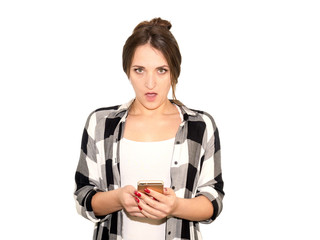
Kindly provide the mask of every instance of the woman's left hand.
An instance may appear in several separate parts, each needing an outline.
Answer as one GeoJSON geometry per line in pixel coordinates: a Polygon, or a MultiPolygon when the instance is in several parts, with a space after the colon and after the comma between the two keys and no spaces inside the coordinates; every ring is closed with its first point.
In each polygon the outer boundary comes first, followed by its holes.
{"type": "Polygon", "coordinates": [[[155,191],[151,189],[147,188],[143,194],[142,192],[140,198],[139,196],[140,201],[138,203],[139,208],[141,212],[145,217],[153,219],[162,219],[173,214],[178,204],[178,199],[175,194],[174,190],[170,188],[164,188],[164,193],[162,194],[155,191]]]}

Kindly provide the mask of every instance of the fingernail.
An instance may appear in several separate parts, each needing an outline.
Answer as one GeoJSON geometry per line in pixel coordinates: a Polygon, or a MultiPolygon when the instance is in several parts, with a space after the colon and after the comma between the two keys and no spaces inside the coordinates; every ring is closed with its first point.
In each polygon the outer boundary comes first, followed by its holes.
{"type": "Polygon", "coordinates": [[[138,204],[138,208],[140,209],[141,212],[142,209],[138,204]]]}
{"type": "Polygon", "coordinates": [[[138,199],[140,198],[134,197],[137,203],[139,203],[140,200],[138,199]]]}
{"type": "Polygon", "coordinates": [[[146,188],[146,189],[143,190],[147,193],[150,193],[150,190],[146,188]]]}
{"type": "Polygon", "coordinates": [[[167,188],[164,188],[165,191],[167,191],[167,188]]]}
{"type": "Polygon", "coordinates": [[[141,197],[141,194],[137,191],[135,191],[134,194],[139,197],[141,197]]]}

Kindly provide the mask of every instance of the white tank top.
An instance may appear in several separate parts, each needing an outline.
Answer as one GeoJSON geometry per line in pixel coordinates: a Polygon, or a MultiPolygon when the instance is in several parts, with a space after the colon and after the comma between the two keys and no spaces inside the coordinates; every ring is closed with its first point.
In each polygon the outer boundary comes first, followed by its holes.
{"type": "MultiPolygon", "coordinates": [[[[162,180],[165,187],[170,187],[171,183],[170,174],[170,169],[174,143],[174,138],[167,140],[155,142],[138,142],[122,138],[120,146],[120,164],[121,186],[132,185],[137,189],[137,182],[141,180],[162,180]]],[[[166,219],[160,220],[154,220],[146,218],[141,218],[129,216],[123,209],[122,211],[123,219],[122,236],[124,240],[136,240],[165,239],[165,223],[166,219]]]]}

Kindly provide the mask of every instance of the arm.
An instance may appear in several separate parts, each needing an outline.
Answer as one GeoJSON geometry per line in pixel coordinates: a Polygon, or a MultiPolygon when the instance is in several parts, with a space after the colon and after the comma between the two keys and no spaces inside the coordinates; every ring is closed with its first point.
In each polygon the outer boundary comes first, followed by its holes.
{"type": "Polygon", "coordinates": [[[224,195],[223,187],[224,183],[222,178],[221,161],[220,142],[219,133],[213,118],[208,114],[204,112],[203,118],[206,123],[206,137],[204,147],[203,162],[202,167],[197,186],[196,196],[206,196],[211,203],[214,209],[213,214],[211,217],[201,223],[210,223],[218,217],[222,210],[223,205],[222,202],[224,195]]]}
{"type": "Polygon", "coordinates": [[[192,221],[200,221],[205,220],[211,217],[213,213],[213,208],[211,203],[205,196],[201,196],[189,199],[179,198],[176,197],[174,190],[166,188],[163,195],[157,192],[150,189],[146,190],[147,194],[142,193],[140,198],[144,201],[140,201],[139,205],[141,209],[141,212],[146,218],[161,219],[168,216],[172,216],[192,221]]]}
{"type": "Polygon", "coordinates": [[[95,111],[88,118],[83,132],[80,157],[75,177],[76,187],[74,194],[78,213],[84,217],[94,222],[105,221],[110,215],[108,214],[124,209],[131,215],[136,216],[143,216],[140,212],[136,203],[134,194],[135,188],[132,186],[127,186],[114,190],[109,191],[100,185],[102,177],[100,171],[99,154],[98,150],[96,146],[95,134],[97,122],[95,111]]]}
{"type": "Polygon", "coordinates": [[[74,194],[76,204],[78,213],[84,217],[94,222],[98,222],[101,221],[101,218],[97,218],[94,213],[91,204],[93,196],[98,193],[104,191],[100,186],[99,165],[98,167],[97,157],[98,151],[96,147],[95,141],[95,137],[96,117],[94,112],[88,118],[82,136],[80,157],[77,168],[75,176],[75,180],[76,188],[74,194]]]}
{"type": "Polygon", "coordinates": [[[95,194],[92,199],[92,208],[96,216],[102,216],[107,215],[114,212],[122,209],[122,205],[121,205],[119,197],[119,193],[120,189],[110,191],[106,192],[100,192],[95,194]]]}
{"type": "Polygon", "coordinates": [[[97,222],[105,220],[109,217],[109,214],[120,209],[119,203],[118,190],[109,191],[104,187],[102,186],[101,179],[102,179],[99,160],[99,152],[96,145],[96,135],[95,137],[97,123],[96,114],[94,111],[88,118],[82,136],[80,157],[75,177],[76,187],[74,194],[78,213],[84,217],[94,222],[97,222]]]}
{"type": "Polygon", "coordinates": [[[173,211],[172,215],[176,217],[192,221],[202,221],[210,218],[213,214],[214,209],[210,201],[204,196],[199,196],[194,198],[190,199],[177,198],[178,202],[176,209],[173,211]]]}
{"type": "Polygon", "coordinates": [[[114,190],[106,192],[100,192],[95,194],[92,199],[92,207],[94,212],[96,216],[102,216],[124,209],[132,216],[136,216],[143,217],[138,207],[137,201],[134,199],[136,198],[134,194],[136,190],[133,186],[129,185],[124,187],[114,190]]]}

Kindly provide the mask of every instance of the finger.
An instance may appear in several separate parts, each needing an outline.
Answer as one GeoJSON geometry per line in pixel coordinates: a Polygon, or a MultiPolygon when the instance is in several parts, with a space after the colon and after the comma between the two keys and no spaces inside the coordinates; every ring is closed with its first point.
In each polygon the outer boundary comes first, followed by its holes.
{"type": "Polygon", "coordinates": [[[156,201],[149,196],[145,194],[141,193],[141,196],[139,206],[146,211],[141,212],[147,217],[152,218],[161,219],[167,216],[168,214],[168,207],[166,202],[162,202],[156,201]],[[147,215],[149,214],[153,216],[151,216],[147,215]]]}
{"type": "Polygon", "coordinates": [[[164,190],[164,195],[175,195],[175,193],[173,189],[165,187],[164,190]]]}
{"type": "Polygon", "coordinates": [[[149,188],[145,188],[147,189],[144,189],[144,192],[150,196],[161,202],[162,201],[164,200],[164,195],[160,193],[149,188]]]}
{"type": "Polygon", "coordinates": [[[141,197],[141,193],[138,191],[134,191],[134,195],[140,198],[141,197]]]}
{"type": "Polygon", "coordinates": [[[165,217],[166,217],[166,215],[160,211],[157,210],[144,203],[141,202],[138,206],[140,210],[141,213],[146,217],[152,219],[161,219],[165,217]]]}
{"type": "MultiPolygon", "coordinates": [[[[158,216],[162,216],[160,218],[162,218],[168,215],[168,209],[169,209],[168,205],[168,201],[167,197],[161,194],[154,191],[155,195],[160,195],[160,199],[162,200],[155,200],[151,198],[150,197],[150,196],[143,193],[141,193],[141,195],[140,200],[144,202],[147,206],[146,211],[151,214],[158,217],[158,216]],[[150,207],[156,211],[151,210],[149,207],[150,207]]],[[[141,204],[139,205],[144,207],[142,208],[145,208],[143,204],[141,204]]],[[[152,194],[151,191],[152,191],[151,189],[150,194],[152,194]]]]}
{"type": "Polygon", "coordinates": [[[144,218],[148,218],[140,212],[139,213],[129,214],[130,216],[135,217],[144,218]]]}
{"type": "Polygon", "coordinates": [[[153,197],[143,194],[141,198],[141,202],[143,201],[145,204],[151,206],[153,208],[157,208],[157,204],[158,205],[161,203],[157,200],[154,200],[153,197]]]}
{"type": "Polygon", "coordinates": [[[131,185],[127,185],[122,188],[125,189],[126,192],[132,195],[134,195],[134,193],[136,190],[137,189],[133,186],[131,185]]]}
{"type": "Polygon", "coordinates": [[[161,208],[161,205],[163,205],[163,203],[160,203],[160,201],[151,196],[147,195],[148,194],[141,193],[140,195],[141,197],[139,198],[141,202],[142,201],[146,204],[154,208],[161,208]]]}
{"type": "Polygon", "coordinates": [[[132,216],[145,218],[146,216],[142,214],[141,210],[140,210],[137,206],[136,211],[130,212],[131,213],[128,212],[129,215],[132,216]]]}
{"type": "Polygon", "coordinates": [[[126,213],[131,216],[140,217],[144,217],[145,219],[145,217],[141,212],[141,211],[138,206],[138,205],[132,208],[129,209],[131,210],[125,210],[126,213]]]}

